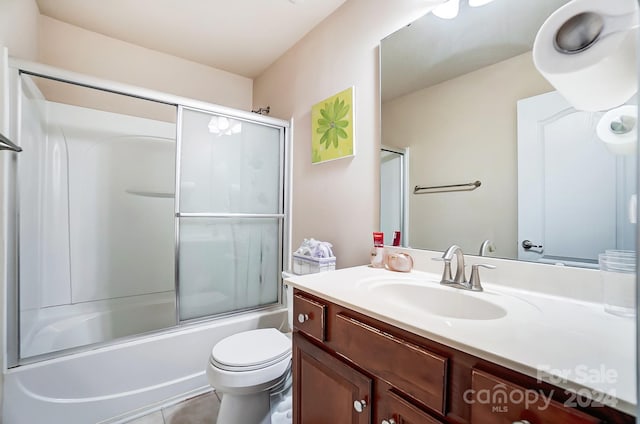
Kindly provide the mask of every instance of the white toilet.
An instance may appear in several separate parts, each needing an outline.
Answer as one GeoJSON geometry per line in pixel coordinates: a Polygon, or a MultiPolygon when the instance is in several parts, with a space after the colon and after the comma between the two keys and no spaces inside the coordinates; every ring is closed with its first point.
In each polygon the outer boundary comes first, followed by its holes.
{"type": "MultiPolygon", "coordinates": [[[[206,371],[210,385],[222,396],[217,424],[270,424],[270,389],[281,384],[290,374],[292,343],[291,338],[274,328],[266,328],[238,333],[220,340],[213,348],[206,371]]],[[[291,304],[287,298],[289,323],[290,328],[292,315],[291,304]]]]}

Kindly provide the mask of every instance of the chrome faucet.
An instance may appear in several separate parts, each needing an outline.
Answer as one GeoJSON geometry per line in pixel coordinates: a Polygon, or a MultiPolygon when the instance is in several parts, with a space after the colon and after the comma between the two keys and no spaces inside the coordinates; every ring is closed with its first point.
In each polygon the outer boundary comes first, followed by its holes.
{"type": "Polygon", "coordinates": [[[466,279],[464,267],[464,258],[462,250],[459,246],[455,245],[451,245],[443,254],[442,259],[445,263],[445,271],[448,265],[449,269],[449,274],[446,280],[444,274],[441,284],[449,284],[453,283],[458,284],[462,284],[466,282],[466,279]],[[450,264],[453,259],[454,253],[456,258],[456,271],[455,276],[453,280],[451,280],[450,268],[450,264]]]}
{"type": "Polygon", "coordinates": [[[479,250],[479,256],[486,256],[487,251],[490,252],[494,252],[495,248],[491,241],[487,239],[483,241],[479,250]]]}
{"type": "Polygon", "coordinates": [[[491,269],[496,267],[492,265],[480,264],[473,264],[472,267],[471,277],[469,281],[466,280],[465,272],[464,257],[462,250],[458,245],[452,245],[444,252],[441,258],[432,258],[435,260],[444,261],[444,268],[442,277],[440,284],[464,290],[479,291],[483,291],[478,270],[479,267],[483,267],[491,269]],[[455,254],[456,260],[456,270],[455,277],[452,279],[451,264],[455,254]]]}

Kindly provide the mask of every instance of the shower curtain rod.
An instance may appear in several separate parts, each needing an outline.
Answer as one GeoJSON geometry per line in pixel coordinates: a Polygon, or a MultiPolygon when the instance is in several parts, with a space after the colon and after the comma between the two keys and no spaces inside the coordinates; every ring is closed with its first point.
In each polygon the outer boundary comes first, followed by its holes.
{"type": "Polygon", "coordinates": [[[8,150],[16,152],[21,152],[22,148],[13,143],[13,142],[1,133],[0,134],[0,150],[8,150]]]}

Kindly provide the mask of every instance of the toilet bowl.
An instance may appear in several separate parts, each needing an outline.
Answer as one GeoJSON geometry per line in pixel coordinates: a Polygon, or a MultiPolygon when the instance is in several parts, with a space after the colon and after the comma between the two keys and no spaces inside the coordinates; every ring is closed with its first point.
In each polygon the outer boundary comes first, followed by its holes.
{"type": "Polygon", "coordinates": [[[210,384],[222,397],[216,424],[270,424],[270,389],[283,384],[291,372],[292,343],[291,338],[275,328],[267,328],[241,332],[225,338],[220,341],[213,347],[206,372],[210,384]]]}

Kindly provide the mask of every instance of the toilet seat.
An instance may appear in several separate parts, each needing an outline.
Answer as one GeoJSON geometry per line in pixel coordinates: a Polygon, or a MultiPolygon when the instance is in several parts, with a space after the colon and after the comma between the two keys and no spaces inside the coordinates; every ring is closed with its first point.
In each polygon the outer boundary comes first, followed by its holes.
{"type": "Polygon", "coordinates": [[[269,328],[243,332],[227,337],[216,344],[212,350],[207,369],[207,375],[210,385],[223,393],[245,394],[261,392],[270,388],[287,376],[285,374],[291,363],[292,346],[291,339],[276,329],[269,328]]]}
{"type": "Polygon", "coordinates": [[[212,350],[210,358],[210,363],[217,368],[228,371],[247,371],[263,369],[289,358],[291,354],[291,340],[279,331],[273,328],[267,328],[243,332],[227,337],[216,344],[212,350]]]}

